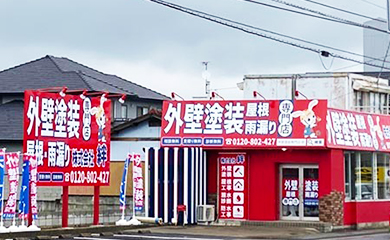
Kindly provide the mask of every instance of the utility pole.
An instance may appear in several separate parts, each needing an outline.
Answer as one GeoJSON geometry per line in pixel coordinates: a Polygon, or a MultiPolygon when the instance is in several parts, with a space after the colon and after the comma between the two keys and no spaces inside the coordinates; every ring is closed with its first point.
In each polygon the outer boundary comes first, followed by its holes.
{"type": "Polygon", "coordinates": [[[202,64],[204,65],[205,69],[202,74],[203,77],[205,81],[205,93],[208,99],[210,98],[210,82],[209,77],[210,79],[210,73],[208,71],[208,66],[209,62],[207,61],[203,61],[202,64]]]}
{"type": "Polygon", "coordinates": [[[299,75],[295,74],[292,76],[291,89],[291,100],[294,100],[295,98],[296,88],[297,80],[299,77],[299,75]]]}
{"type": "Polygon", "coordinates": [[[387,0],[387,17],[388,31],[390,31],[390,11],[389,13],[390,9],[390,0],[387,0]]]}

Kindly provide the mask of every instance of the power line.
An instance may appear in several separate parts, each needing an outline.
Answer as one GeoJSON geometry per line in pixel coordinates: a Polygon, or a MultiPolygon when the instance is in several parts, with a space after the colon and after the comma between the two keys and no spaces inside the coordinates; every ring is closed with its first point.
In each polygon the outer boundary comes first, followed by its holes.
{"type": "MultiPolygon", "coordinates": [[[[253,31],[252,29],[260,30],[261,31],[270,33],[276,35],[283,36],[294,39],[296,38],[291,37],[267,30],[262,29],[223,18],[185,7],[175,4],[171,3],[161,0],[147,0],[179,11],[201,18],[232,28],[254,35],[265,38],[282,43],[316,53],[321,53],[322,51],[318,49],[300,44],[286,41],[287,40],[277,38],[273,36],[266,35],[266,34],[253,31]]],[[[364,64],[376,67],[381,67],[378,65],[374,64],[347,57],[332,53],[328,53],[333,57],[362,64],[364,64]]],[[[384,67],[386,69],[390,70],[390,68],[384,67]]]]}
{"type": "Polygon", "coordinates": [[[366,0],[360,0],[362,1],[377,7],[382,9],[386,9],[385,10],[387,9],[381,6],[366,0]]]}
{"type": "Polygon", "coordinates": [[[390,40],[385,54],[384,61],[383,60],[382,65],[379,73],[377,78],[377,82],[379,82],[379,79],[382,73],[383,68],[385,64],[386,56],[387,58],[390,46],[390,40]]]}
{"type": "Polygon", "coordinates": [[[353,15],[376,21],[383,22],[383,23],[387,23],[387,21],[379,19],[374,18],[372,17],[357,13],[346,10],[339,8],[328,5],[311,0],[303,0],[301,1],[306,1],[315,4],[325,7],[335,10],[339,11],[353,15]]]}
{"type": "Polygon", "coordinates": [[[319,14],[323,16],[321,16],[310,14],[285,8],[272,5],[260,2],[253,0],[239,0],[242,1],[248,2],[252,3],[265,6],[268,7],[286,11],[311,17],[317,18],[325,20],[334,22],[348,25],[358,27],[370,29],[389,34],[386,30],[363,24],[340,18],[332,16],[332,15],[325,14],[315,10],[313,10],[286,2],[278,0],[271,0],[273,1],[293,7],[298,8],[305,11],[316,12],[314,13],[319,14]]]}

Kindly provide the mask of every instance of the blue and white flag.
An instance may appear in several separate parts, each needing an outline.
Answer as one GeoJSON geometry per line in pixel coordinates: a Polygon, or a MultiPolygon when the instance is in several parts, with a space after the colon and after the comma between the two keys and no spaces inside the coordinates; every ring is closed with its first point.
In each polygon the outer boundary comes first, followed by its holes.
{"type": "Polygon", "coordinates": [[[3,192],[4,194],[4,184],[5,166],[5,151],[2,149],[0,149],[0,212],[2,212],[3,203],[4,199],[3,192]]]}
{"type": "Polygon", "coordinates": [[[122,179],[120,187],[120,197],[119,195],[120,209],[123,210],[124,210],[126,206],[125,198],[126,192],[127,174],[130,160],[130,156],[128,156],[125,161],[123,175],[122,174],[122,179]]]}
{"type": "Polygon", "coordinates": [[[23,219],[27,219],[27,218],[29,211],[29,185],[30,181],[29,180],[29,159],[28,159],[23,162],[22,177],[22,183],[20,192],[19,209],[19,218],[23,219]]]}

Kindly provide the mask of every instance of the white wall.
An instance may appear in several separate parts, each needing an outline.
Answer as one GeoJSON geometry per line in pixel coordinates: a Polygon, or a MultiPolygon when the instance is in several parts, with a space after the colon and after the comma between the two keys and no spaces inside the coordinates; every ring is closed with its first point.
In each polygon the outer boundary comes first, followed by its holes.
{"type": "Polygon", "coordinates": [[[145,153],[143,152],[143,148],[155,147],[159,147],[160,143],[158,139],[160,136],[160,127],[148,127],[148,121],[144,121],[138,125],[125,129],[117,134],[113,134],[110,138],[115,138],[119,140],[111,140],[111,150],[110,157],[111,161],[124,161],[126,158],[128,153],[140,153],[143,160],[145,157],[145,153]],[[142,140],[144,138],[155,138],[155,141],[149,140],[142,140]],[[138,141],[134,138],[140,138],[141,140],[138,141]]]}
{"type": "Polygon", "coordinates": [[[161,142],[157,141],[111,141],[111,161],[124,161],[126,158],[128,153],[140,153],[141,155],[141,159],[145,159],[145,153],[143,152],[143,148],[147,149],[151,147],[159,147],[161,142]]]}
{"type": "MultiPolygon", "coordinates": [[[[349,107],[348,103],[350,102],[351,93],[352,89],[350,85],[349,79],[347,74],[300,74],[296,79],[296,90],[304,94],[307,98],[311,99],[315,98],[320,99],[328,99],[328,107],[340,108],[344,109],[349,107]]],[[[268,100],[291,99],[292,89],[292,79],[293,75],[258,75],[258,77],[252,76],[244,78],[243,88],[244,94],[244,99],[254,99],[253,95],[253,91],[256,91],[263,95],[268,100]]],[[[304,99],[303,95],[299,95],[296,99],[304,99]]],[[[261,99],[258,96],[257,99],[261,99]]]]}

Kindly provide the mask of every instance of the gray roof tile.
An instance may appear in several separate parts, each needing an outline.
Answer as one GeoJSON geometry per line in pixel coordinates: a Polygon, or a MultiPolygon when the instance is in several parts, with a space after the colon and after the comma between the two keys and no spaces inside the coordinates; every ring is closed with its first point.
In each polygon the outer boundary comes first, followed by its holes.
{"type": "Polygon", "coordinates": [[[24,105],[22,100],[16,100],[0,105],[0,130],[1,140],[23,140],[23,113],[24,105]]]}
{"type": "Polygon", "coordinates": [[[164,95],[139,85],[116,76],[103,73],[78,63],[66,58],[61,58],[50,56],[45,57],[11,68],[4,70],[0,72],[0,93],[21,93],[26,89],[35,89],[67,86],[69,90],[76,89],[86,89],[92,91],[108,91],[112,93],[118,93],[137,96],[144,99],[163,100],[170,99],[164,95]]]}

